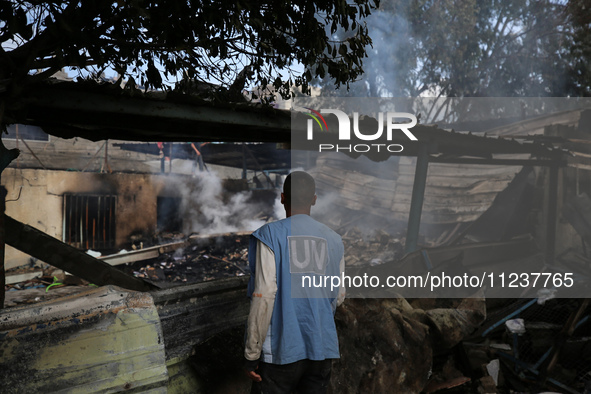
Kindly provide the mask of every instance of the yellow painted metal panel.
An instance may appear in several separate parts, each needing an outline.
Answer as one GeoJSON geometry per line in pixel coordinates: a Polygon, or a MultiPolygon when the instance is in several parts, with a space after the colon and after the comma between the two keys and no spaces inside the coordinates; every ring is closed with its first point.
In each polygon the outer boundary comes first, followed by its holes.
{"type": "Polygon", "coordinates": [[[53,392],[76,393],[114,392],[129,390],[159,393],[167,393],[168,374],[166,366],[163,339],[159,318],[150,293],[131,292],[112,286],[106,286],[82,294],[32,306],[9,309],[0,313],[0,368],[3,372],[0,376],[0,387],[9,392],[53,392]]]}
{"type": "Polygon", "coordinates": [[[200,394],[204,394],[205,392],[199,379],[193,368],[190,365],[187,358],[181,357],[177,357],[167,361],[167,366],[169,375],[168,390],[168,394],[182,394],[187,393],[200,394]]]}

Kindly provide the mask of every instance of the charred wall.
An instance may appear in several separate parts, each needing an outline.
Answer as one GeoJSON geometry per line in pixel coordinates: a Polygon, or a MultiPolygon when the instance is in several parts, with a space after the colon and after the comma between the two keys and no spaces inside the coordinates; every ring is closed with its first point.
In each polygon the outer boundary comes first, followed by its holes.
{"type": "MultiPolygon", "coordinates": [[[[158,198],[163,197],[175,200],[182,197],[179,191],[178,184],[190,183],[190,177],[169,175],[129,174],[124,173],[112,174],[9,168],[4,171],[1,182],[8,190],[6,214],[18,220],[63,241],[66,227],[64,220],[64,196],[114,196],[116,201],[113,214],[115,223],[115,248],[129,247],[130,237],[135,234],[150,236],[157,230],[158,220],[158,198]]],[[[29,256],[7,246],[6,257],[6,267],[11,268],[29,262],[29,256]]],[[[77,246],[87,250],[87,244],[77,246]]],[[[198,188],[191,193],[200,193],[198,188]]]]}

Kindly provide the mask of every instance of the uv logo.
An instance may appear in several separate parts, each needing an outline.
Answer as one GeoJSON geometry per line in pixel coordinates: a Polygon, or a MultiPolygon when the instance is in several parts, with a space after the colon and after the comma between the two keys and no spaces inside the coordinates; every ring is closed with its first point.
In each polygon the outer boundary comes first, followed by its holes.
{"type": "Polygon", "coordinates": [[[290,273],[308,273],[325,274],[328,261],[328,248],[326,239],[312,236],[289,236],[288,240],[290,267],[290,273]]]}
{"type": "Polygon", "coordinates": [[[376,131],[360,130],[359,123],[359,112],[354,112],[352,121],[346,113],[340,110],[334,109],[321,109],[319,112],[310,108],[305,108],[311,112],[306,114],[312,118],[307,121],[307,139],[312,141],[314,133],[314,120],[322,132],[325,128],[328,132],[328,126],[322,114],[334,114],[338,120],[338,140],[351,140],[351,122],[353,125],[353,133],[359,140],[368,141],[373,141],[379,139],[382,135],[384,131],[384,123],[386,126],[386,134],[387,140],[392,141],[393,130],[401,130],[411,141],[417,141],[417,138],[408,130],[417,124],[417,118],[412,114],[408,113],[388,112],[385,115],[382,111],[378,113],[378,125],[376,131]],[[411,121],[404,123],[398,123],[402,119],[406,119],[411,121]]]}

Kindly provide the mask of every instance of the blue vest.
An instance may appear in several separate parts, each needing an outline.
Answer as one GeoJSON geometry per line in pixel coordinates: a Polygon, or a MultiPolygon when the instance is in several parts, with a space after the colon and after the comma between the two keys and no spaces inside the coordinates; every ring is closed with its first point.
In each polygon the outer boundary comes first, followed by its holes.
{"type": "Polygon", "coordinates": [[[248,288],[248,296],[251,297],[254,289],[254,272],[256,264],[256,245],[258,239],[274,251],[277,277],[277,291],[270,325],[263,347],[263,361],[276,364],[288,364],[302,359],[321,360],[340,357],[338,345],[338,339],[334,319],[334,313],[338,288],[330,290],[330,282],[320,288],[317,286],[324,276],[340,276],[340,262],[343,256],[344,249],[341,237],[331,229],[306,215],[295,215],[282,220],[266,224],[253,233],[250,241],[249,258],[251,276],[248,288]],[[302,294],[310,290],[308,298],[302,294]],[[305,284],[302,290],[302,277],[305,284]]]}

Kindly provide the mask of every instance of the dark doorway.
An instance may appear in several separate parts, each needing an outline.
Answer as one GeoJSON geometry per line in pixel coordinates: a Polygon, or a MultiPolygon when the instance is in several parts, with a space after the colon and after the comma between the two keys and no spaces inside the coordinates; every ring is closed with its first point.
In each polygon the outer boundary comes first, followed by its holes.
{"type": "Polygon", "coordinates": [[[171,197],[157,197],[157,228],[158,232],[182,232],[182,219],[180,213],[181,198],[171,197]]]}

